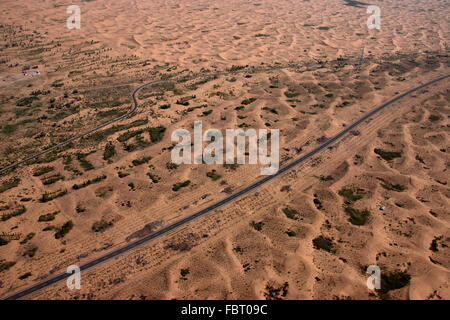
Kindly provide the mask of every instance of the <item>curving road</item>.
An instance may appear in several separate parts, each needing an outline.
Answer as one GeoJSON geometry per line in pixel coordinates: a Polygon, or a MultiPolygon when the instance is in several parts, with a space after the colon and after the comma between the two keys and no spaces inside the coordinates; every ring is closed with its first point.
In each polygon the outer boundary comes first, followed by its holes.
{"type": "MultiPolygon", "coordinates": [[[[409,90],[404,93],[397,96],[362,116],[362,117],[322,144],[306,154],[282,167],[275,175],[267,176],[234,193],[215,203],[204,208],[157,231],[147,235],[135,241],[125,245],[90,261],[80,265],[80,270],[85,271],[96,266],[121,255],[135,248],[143,245],[199,218],[215,210],[220,207],[229,203],[263,185],[311,158],[340,139],[368,119],[399,100],[417,91],[450,77],[450,73],[409,90]]],[[[61,273],[31,286],[4,298],[4,299],[9,300],[21,299],[40,290],[47,288],[69,277],[69,273],[61,273]]],[[[115,122],[134,112],[137,108],[136,93],[145,86],[167,80],[156,80],[141,86],[134,90],[133,95],[134,107],[127,115],[112,121],[115,122]]],[[[92,132],[110,124],[111,122],[89,131],[92,132]]],[[[82,136],[89,134],[85,132],[82,136]]]]}

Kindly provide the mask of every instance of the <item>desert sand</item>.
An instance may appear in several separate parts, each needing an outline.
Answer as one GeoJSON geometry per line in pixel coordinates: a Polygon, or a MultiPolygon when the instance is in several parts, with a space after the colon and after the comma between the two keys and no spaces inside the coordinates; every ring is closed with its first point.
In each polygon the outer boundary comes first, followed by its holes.
{"type": "MultiPolygon", "coordinates": [[[[216,1],[98,0],[78,3],[82,11],[81,30],[68,30],[65,26],[67,1],[2,1],[0,71],[1,168],[130,111],[132,89],[150,80],[197,76],[189,81],[170,80],[163,84],[147,87],[138,93],[139,108],[132,117],[3,175],[0,181],[5,188],[0,194],[0,232],[7,243],[0,247],[0,297],[8,295],[64,270],[70,265],[81,264],[188,215],[259,179],[259,165],[240,165],[232,168],[219,165],[170,165],[171,133],[178,128],[191,129],[194,121],[201,120],[204,128],[280,129],[280,159],[284,164],[316,147],[373,108],[415,86],[449,73],[448,43],[449,37],[449,6],[443,1],[376,2],[381,7],[382,29],[368,31],[366,5],[350,1],[216,1]],[[189,186],[173,192],[173,184],[189,180],[189,186]],[[41,75],[23,76],[25,70],[39,70],[41,75]],[[45,193],[61,194],[53,200],[45,199],[45,193]],[[207,176],[214,170],[220,176],[215,180],[207,176]]],[[[82,274],[82,289],[69,291],[64,282],[34,294],[31,299],[449,299],[450,236],[449,197],[449,92],[447,79],[395,103],[318,156],[238,200],[178,230],[82,274]],[[365,269],[370,265],[381,266],[383,291],[368,290],[365,269]]]]}

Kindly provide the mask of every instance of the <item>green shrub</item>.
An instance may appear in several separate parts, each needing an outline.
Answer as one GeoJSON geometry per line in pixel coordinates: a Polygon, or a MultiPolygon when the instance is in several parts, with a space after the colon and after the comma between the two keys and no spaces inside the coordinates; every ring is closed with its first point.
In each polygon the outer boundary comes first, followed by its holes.
{"type": "Polygon", "coordinates": [[[375,147],[374,152],[377,154],[385,160],[388,161],[398,158],[402,156],[402,153],[400,152],[395,152],[385,151],[381,149],[375,147]]]}
{"type": "Polygon", "coordinates": [[[76,184],[71,187],[75,190],[77,190],[86,187],[92,184],[98,183],[107,178],[107,176],[106,175],[102,175],[90,180],[88,180],[80,184],[76,184]]]}
{"type": "Polygon", "coordinates": [[[92,231],[97,232],[103,232],[107,229],[113,226],[113,222],[107,222],[103,220],[100,221],[96,222],[95,222],[92,227],[92,231]]]}
{"type": "Polygon", "coordinates": [[[0,272],[2,272],[8,270],[17,263],[15,262],[9,261],[1,262],[0,260],[0,272]]]}
{"type": "Polygon", "coordinates": [[[297,214],[298,216],[298,211],[294,209],[287,207],[282,209],[283,213],[285,214],[287,218],[294,220],[296,220],[298,219],[297,214]]]}
{"type": "Polygon", "coordinates": [[[59,239],[64,237],[73,227],[73,223],[72,221],[68,221],[54,234],[55,239],[59,239]]]}
{"type": "Polygon", "coordinates": [[[189,180],[185,180],[187,181],[177,183],[173,185],[172,189],[173,191],[177,191],[182,188],[187,186],[190,185],[191,181],[189,180]]]}
{"type": "Polygon", "coordinates": [[[314,248],[318,250],[323,250],[331,253],[335,253],[334,245],[332,240],[329,238],[328,238],[321,235],[312,240],[314,248]]]}
{"type": "Polygon", "coordinates": [[[216,170],[213,169],[212,171],[207,173],[206,175],[214,181],[216,181],[221,178],[221,175],[217,174],[216,170]]]}
{"type": "Polygon", "coordinates": [[[52,213],[43,214],[45,215],[40,215],[39,219],[38,217],[38,222],[45,222],[54,220],[56,215],[60,212],[58,211],[56,211],[52,213]]]}
{"type": "Polygon", "coordinates": [[[31,272],[28,272],[20,276],[19,277],[20,280],[23,280],[31,276],[32,275],[31,272]]]}
{"type": "Polygon", "coordinates": [[[138,166],[143,164],[146,163],[147,163],[153,158],[150,156],[146,157],[144,157],[133,160],[132,163],[134,166],[138,166]]]}
{"type": "Polygon", "coordinates": [[[41,199],[39,200],[42,202],[47,202],[51,201],[56,198],[64,196],[66,193],[67,195],[67,190],[59,190],[51,193],[47,192],[46,192],[43,194],[41,199]]]}
{"type": "Polygon", "coordinates": [[[345,212],[350,215],[349,221],[354,225],[359,225],[357,226],[365,225],[367,222],[371,212],[366,209],[364,210],[358,210],[354,208],[348,206],[345,208],[345,212]]]}
{"type": "Polygon", "coordinates": [[[105,149],[103,155],[103,159],[106,160],[110,159],[112,157],[116,154],[115,147],[112,142],[109,142],[105,145],[105,149]]]}
{"type": "Polygon", "coordinates": [[[347,188],[343,187],[338,193],[340,195],[346,200],[349,201],[353,201],[353,202],[363,198],[364,194],[365,196],[365,192],[364,190],[359,188],[356,189],[352,188],[347,188]]]}
{"type": "Polygon", "coordinates": [[[264,222],[261,221],[256,223],[257,222],[252,221],[250,224],[255,230],[260,231],[261,231],[263,226],[264,226],[264,222]]]}
{"type": "Polygon", "coordinates": [[[0,186],[0,193],[2,193],[19,185],[21,181],[20,178],[16,177],[3,181],[1,185],[0,186]]]}
{"type": "Polygon", "coordinates": [[[54,169],[54,167],[50,166],[45,166],[43,167],[39,167],[34,169],[33,174],[33,176],[40,176],[49,172],[53,171],[54,169]]]}

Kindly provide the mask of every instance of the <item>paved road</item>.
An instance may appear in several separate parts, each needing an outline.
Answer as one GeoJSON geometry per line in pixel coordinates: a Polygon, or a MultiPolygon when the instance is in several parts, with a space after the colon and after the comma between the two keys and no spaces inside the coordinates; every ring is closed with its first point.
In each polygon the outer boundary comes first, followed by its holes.
{"type": "MultiPolygon", "coordinates": [[[[333,137],[311,151],[297,159],[282,167],[276,174],[269,176],[263,178],[209,206],[169,225],[153,233],[147,235],[135,241],[125,245],[79,266],[81,271],[85,271],[107,261],[117,257],[129,251],[145,244],[197,219],[210,213],[218,208],[231,202],[279,176],[316,155],[326,148],[333,144],[365,121],[392,104],[409,95],[417,91],[450,77],[449,74],[418,86],[406,92],[395,97],[369,112],[333,137]]],[[[21,299],[40,290],[47,288],[67,278],[71,275],[66,273],[61,273],[4,298],[10,300],[21,299]]],[[[131,113],[135,111],[137,106],[135,95],[141,88],[155,82],[151,82],[143,85],[133,92],[133,100],[135,105],[131,113]]]]}

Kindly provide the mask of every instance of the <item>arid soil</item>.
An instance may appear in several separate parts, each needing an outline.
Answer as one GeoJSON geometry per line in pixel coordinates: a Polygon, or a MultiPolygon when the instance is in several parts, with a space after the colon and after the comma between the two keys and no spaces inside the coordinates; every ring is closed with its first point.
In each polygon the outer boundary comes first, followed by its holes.
{"type": "MultiPolygon", "coordinates": [[[[97,0],[81,2],[81,30],[66,29],[68,1],[4,1],[0,5],[3,13],[0,22],[0,168],[124,114],[131,110],[131,92],[139,85],[155,79],[169,79],[164,83],[144,88],[138,93],[139,107],[133,116],[0,176],[0,296],[6,296],[74,265],[79,265],[201,209],[260,178],[260,165],[176,165],[171,164],[172,132],[180,127],[192,131],[193,122],[201,120],[204,128],[280,129],[280,159],[284,164],[313,149],[383,102],[420,84],[449,73],[449,6],[443,1],[386,1],[371,3],[381,6],[381,30],[367,30],[366,5],[353,1],[219,1],[97,0]],[[174,192],[174,185],[189,180],[189,185],[174,192]],[[24,76],[23,72],[39,70],[41,74],[24,76]],[[186,82],[184,76],[196,77],[186,82]]],[[[69,291],[64,282],[33,295],[32,299],[450,299],[449,136],[449,100],[448,79],[391,105],[320,155],[240,199],[168,235],[82,274],[82,290],[69,291]],[[368,290],[366,268],[370,265],[381,267],[382,290],[368,290]]]]}

